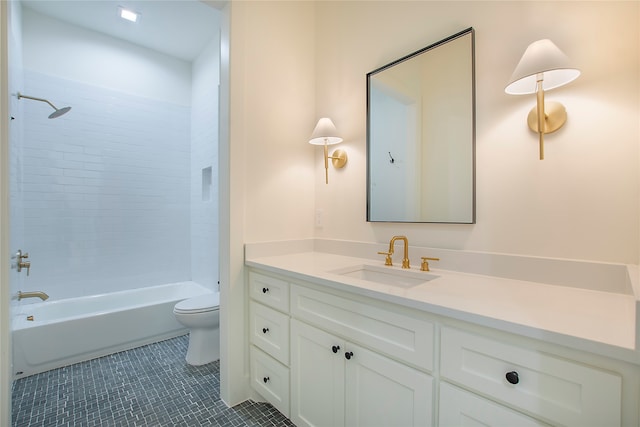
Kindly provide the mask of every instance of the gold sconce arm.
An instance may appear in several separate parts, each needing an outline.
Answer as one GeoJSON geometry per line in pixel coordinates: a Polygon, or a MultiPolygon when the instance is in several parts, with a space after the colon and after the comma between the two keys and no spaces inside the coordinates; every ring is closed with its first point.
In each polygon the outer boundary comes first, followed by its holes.
{"type": "Polygon", "coordinates": [[[344,150],[338,149],[331,154],[333,155],[327,158],[332,159],[332,163],[335,168],[341,168],[345,166],[347,162],[348,158],[347,154],[344,150]]]}
{"type": "Polygon", "coordinates": [[[567,114],[564,105],[558,102],[551,102],[545,103],[545,100],[542,77],[537,82],[537,89],[536,96],[537,102],[535,107],[531,109],[527,118],[528,125],[531,130],[539,134],[539,156],[540,160],[544,160],[544,134],[555,132],[563,126],[567,119],[567,114]]]}
{"type": "Polygon", "coordinates": [[[544,159],[544,143],[545,123],[544,100],[544,90],[542,84],[543,75],[539,75],[539,79],[537,81],[537,125],[539,136],[539,155],[541,160],[544,159]]]}

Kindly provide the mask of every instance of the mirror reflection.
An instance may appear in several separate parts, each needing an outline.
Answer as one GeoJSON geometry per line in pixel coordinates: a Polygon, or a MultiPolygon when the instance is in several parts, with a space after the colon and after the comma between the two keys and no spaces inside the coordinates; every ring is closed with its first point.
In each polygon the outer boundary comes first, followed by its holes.
{"type": "Polygon", "coordinates": [[[475,223],[475,144],[474,31],[469,28],[367,74],[367,153],[368,193],[367,220],[373,222],[475,223]]]}

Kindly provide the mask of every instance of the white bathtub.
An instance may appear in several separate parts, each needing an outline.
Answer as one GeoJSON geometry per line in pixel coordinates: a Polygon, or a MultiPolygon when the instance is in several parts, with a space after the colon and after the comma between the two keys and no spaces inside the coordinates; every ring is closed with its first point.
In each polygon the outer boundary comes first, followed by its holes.
{"type": "Polygon", "coordinates": [[[55,301],[46,301],[23,305],[14,310],[18,313],[13,325],[13,371],[15,379],[147,344],[185,334],[189,331],[176,321],[172,310],[176,302],[212,291],[194,282],[181,282],[170,284],[93,296],[73,298],[55,301]],[[27,320],[27,316],[34,316],[32,321],[27,320]]]}

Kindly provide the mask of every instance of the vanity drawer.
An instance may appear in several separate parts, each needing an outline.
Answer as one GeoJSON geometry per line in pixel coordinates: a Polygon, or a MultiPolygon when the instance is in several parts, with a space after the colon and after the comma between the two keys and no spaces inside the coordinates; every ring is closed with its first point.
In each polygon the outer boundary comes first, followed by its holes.
{"type": "Polygon", "coordinates": [[[341,337],[419,368],[431,371],[433,367],[433,356],[434,326],[431,322],[413,317],[385,308],[300,286],[292,285],[291,290],[291,315],[341,337]]]}
{"type": "Polygon", "coordinates": [[[442,381],[440,387],[440,398],[439,421],[438,425],[441,427],[456,427],[466,425],[465,421],[472,420],[479,422],[484,426],[491,427],[513,426],[524,427],[538,427],[549,426],[534,419],[467,391],[463,390],[442,381]]]}
{"type": "Polygon", "coordinates": [[[555,424],[574,426],[612,427],[621,425],[621,392],[622,384],[620,376],[536,350],[521,347],[444,326],[441,331],[441,376],[469,388],[555,424]]]}
{"type": "Polygon", "coordinates": [[[255,300],[284,312],[289,312],[289,283],[283,280],[275,278],[251,271],[249,274],[250,296],[255,300]]]}
{"type": "Polygon", "coordinates": [[[250,301],[250,342],[286,365],[289,363],[289,316],[257,303],[254,301],[250,301]]]}
{"type": "Polygon", "coordinates": [[[251,387],[282,413],[285,417],[290,417],[290,404],[289,369],[255,347],[251,346],[250,354],[251,374],[251,387]]]}

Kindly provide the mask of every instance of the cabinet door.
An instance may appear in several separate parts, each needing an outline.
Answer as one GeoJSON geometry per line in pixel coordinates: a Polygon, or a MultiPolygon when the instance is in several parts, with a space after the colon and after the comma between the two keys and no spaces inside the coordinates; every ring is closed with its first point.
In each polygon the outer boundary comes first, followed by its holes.
{"type": "Polygon", "coordinates": [[[432,409],[433,385],[432,377],[379,354],[350,343],[346,343],[346,352],[350,357],[346,361],[346,382],[345,386],[346,408],[346,425],[350,427],[384,427],[393,426],[398,427],[429,426],[433,425],[433,413],[432,409]]]}
{"type": "Polygon", "coordinates": [[[498,427],[504,426],[535,427],[547,426],[547,425],[505,407],[453,386],[441,381],[440,386],[440,399],[439,422],[439,427],[489,427],[493,426],[498,427]]]}
{"type": "Polygon", "coordinates": [[[300,322],[292,318],[291,323],[291,419],[299,427],[307,426],[324,427],[344,427],[344,344],[342,340],[330,334],[300,322]]]}

